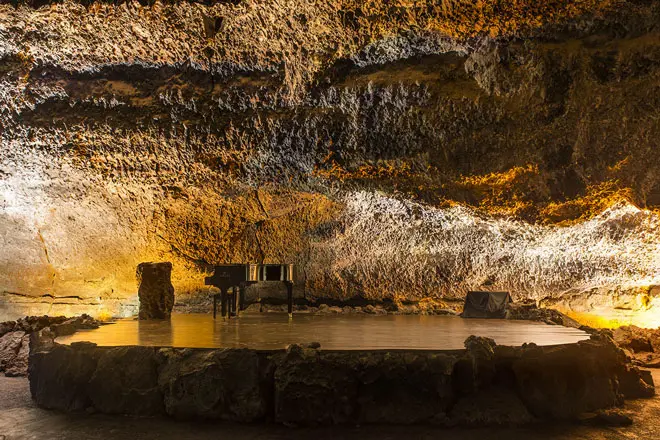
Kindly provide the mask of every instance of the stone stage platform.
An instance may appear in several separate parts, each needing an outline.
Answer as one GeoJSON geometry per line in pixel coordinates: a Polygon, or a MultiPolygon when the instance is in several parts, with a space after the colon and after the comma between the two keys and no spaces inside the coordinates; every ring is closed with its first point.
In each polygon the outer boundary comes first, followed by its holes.
{"type": "Polygon", "coordinates": [[[31,352],[29,377],[32,395],[39,406],[52,409],[150,416],[166,415],[180,419],[214,419],[241,422],[273,422],[289,425],[430,423],[451,426],[522,424],[544,419],[573,419],[586,412],[617,406],[626,398],[649,397],[655,392],[649,377],[630,365],[626,355],[605,335],[597,334],[584,341],[585,334],[565,333],[560,338],[575,338],[562,345],[497,345],[491,340],[477,336],[469,336],[457,350],[455,339],[480,329],[495,334],[499,341],[531,340],[533,328],[537,335],[560,331],[561,327],[502,321],[468,321],[453,317],[366,317],[360,318],[295,316],[291,323],[286,316],[247,317],[202,328],[203,317],[189,317],[176,315],[169,325],[126,321],[87,333],[79,332],[75,337],[119,346],[103,346],[66,338],[70,345],[41,340],[31,352]],[[208,348],[182,347],[195,342],[208,348]],[[245,338],[249,335],[264,335],[251,342],[245,338]],[[139,334],[132,340],[125,339],[131,332],[139,334]],[[301,344],[282,348],[297,339],[301,344]],[[198,324],[186,324],[188,317],[198,324]]]}
{"type": "Polygon", "coordinates": [[[463,350],[465,339],[472,335],[492,338],[500,345],[520,346],[525,343],[534,343],[538,345],[553,345],[578,342],[589,338],[588,334],[578,329],[547,325],[539,322],[483,319],[462,319],[456,316],[389,315],[379,316],[350,314],[318,315],[298,313],[290,320],[285,313],[247,313],[237,319],[215,320],[208,314],[173,314],[171,320],[155,320],[143,321],[132,319],[123,319],[95,330],[79,331],[72,335],[58,338],[57,343],[68,344],[81,341],[93,342],[100,346],[120,346],[133,345],[188,348],[248,348],[260,350],[285,349],[289,344],[319,342],[323,349],[340,350],[371,350],[375,349],[398,350],[463,350]]]}

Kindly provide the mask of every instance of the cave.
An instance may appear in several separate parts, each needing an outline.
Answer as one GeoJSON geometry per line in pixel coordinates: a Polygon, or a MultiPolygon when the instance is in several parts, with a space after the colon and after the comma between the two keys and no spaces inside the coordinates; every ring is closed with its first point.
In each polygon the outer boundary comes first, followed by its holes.
{"type": "MultiPolygon", "coordinates": [[[[174,435],[197,418],[264,424],[263,433],[277,435],[282,426],[418,424],[442,429],[458,426],[513,425],[571,420],[560,435],[598,436],[601,428],[660,433],[652,422],[638,420],[627,428],[630,412],[660,415],[653,384],[660,352],[660,0],[459,1],[455,0],[256,0],[206,1],[2,0],[0,10],[0,373],[30,377],[31,397],[38,406],[21,414],[48,408],[67,413],[155,416],[134,429],[147,430],[166,417],[185,420],[160,433],[174,435]],[[508,292],[507,318],[483,321],[460,317],[468,292],[508,292]],[[193,395],[207,383],[215,383],[203,397],[193,395]],[[585,393],[558,395],[560,387],[585,393]]],[[[26,379],[3,378],[0,388],[26,394],[26,379]]],[[[83,429],[48,417],[73,438],[89,438],[83,429]]],[[[35,435],[0,421],[0,435],[35,435]]],[[[113,430],[120,419],[107,419],[104,425],[113,430]]],[[[382,437],[377,427],[363,438],[382,437]]]]}

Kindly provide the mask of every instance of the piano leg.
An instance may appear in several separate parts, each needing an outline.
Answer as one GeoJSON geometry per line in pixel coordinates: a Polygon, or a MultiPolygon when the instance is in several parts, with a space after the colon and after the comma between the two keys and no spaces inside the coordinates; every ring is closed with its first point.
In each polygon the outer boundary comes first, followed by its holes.
{"type": "Polygon", "coordinates": [[[293,306],[293,283],[289,281],[285,281],[285,282],[287,289],[288,314],[290,318],[292,318],[293,306]]]}
{"type": "Polygon", "coordinates": [[[239,305],[238,309],[239,313],[245,309],[245,285],[244,287],[243,285],[239,287],[239,305]]]}
{"type": "Polygon", "coordinates": [[[232,289],[232,294],[230,304],[231,304],[230,309],[230,316],[238,316],[237,309],[237,308],[238,287],[233,285],[232,289]]]}
{"type": "Polygon", "coordinates": [[[227,313],[227,288],[222,288],[221,291],[221,315],[223,319],[226,317],[227,313]]]}
{"type": "Polygon", "coordinates": [[[217,309],[217,294],[213,294],[213,317],[214,321],[216,319],[217,309]]]}

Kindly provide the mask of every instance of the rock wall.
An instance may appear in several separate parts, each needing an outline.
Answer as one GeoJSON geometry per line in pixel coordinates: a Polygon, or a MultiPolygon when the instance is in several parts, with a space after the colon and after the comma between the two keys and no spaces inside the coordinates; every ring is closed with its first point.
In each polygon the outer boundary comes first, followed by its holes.
{"type": "Polygon", "coordinates": [[[184,304],[208,293],[202,283],[209,264],[236,262],[285,262],[299,265],[296,295],[309,297],[391,299],[401,301],[457,299],[469,288],[511,289],[516,299],[561,300],[582,311],[625,306],[636,312],[658,305],[651,285],[660,284],[660,190],[658,140],[660,41],[660,3],[656,1],[461,2],[309,1],[162,2],[2,1],[0,12],[0,317],[42,313],[126,315],[137,313],[135,267],[142,261],[172,261],[176,301],[184,304]]]}
{"type": "Polygon", "coordinates": [[[537,347],[533,344],[521,347],[496,346],[493,340],[471,336],[465,341],[466,350],[450,352],[357,352],[353,351],[331,352],[295,345],[286,350],[267,353],[247,349],[201,350],[129,346],[121,347],[99,347],[90,343],[75,343],[70,346],[56,345],[47,350],[34,350],[30,357],[29,374],[32,396],[40,407],[69,411],[98,411],[103,413],[142,415],[167,415],[181,419],[210,419],[252,423],[266,421],[295,425],[387,423],[392,424],[430,423],[449,426],[514,425],[540,420],[571,420],[590,412],[621,405],[624,399],[654,396],[654,385],[644,382],[641,373],[629,364],[624,353],[608,337],[594,336],[591,340],[565,346],[537,347]]]}

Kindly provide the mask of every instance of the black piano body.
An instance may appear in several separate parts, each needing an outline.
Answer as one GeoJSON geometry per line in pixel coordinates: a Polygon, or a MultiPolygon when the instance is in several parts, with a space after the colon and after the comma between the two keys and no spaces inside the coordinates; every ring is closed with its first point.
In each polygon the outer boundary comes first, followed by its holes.
{"type": "Polygon", "coordinates": [[[213,295],[213,315],[215,320],[217,312],[217,301],[219,296],[221,300],[221,317],[236,316],[245,308],[245,290],[247,286],[261,282],[283,282],[287,289],[288,312],[291,317],[293,308],[293,292],[294,266],[290,264],[228,264],[214,266],[214,272],[212,276],[205,278],[205,285],[211,285],[220,289],[222,293],[213,295]]]}

